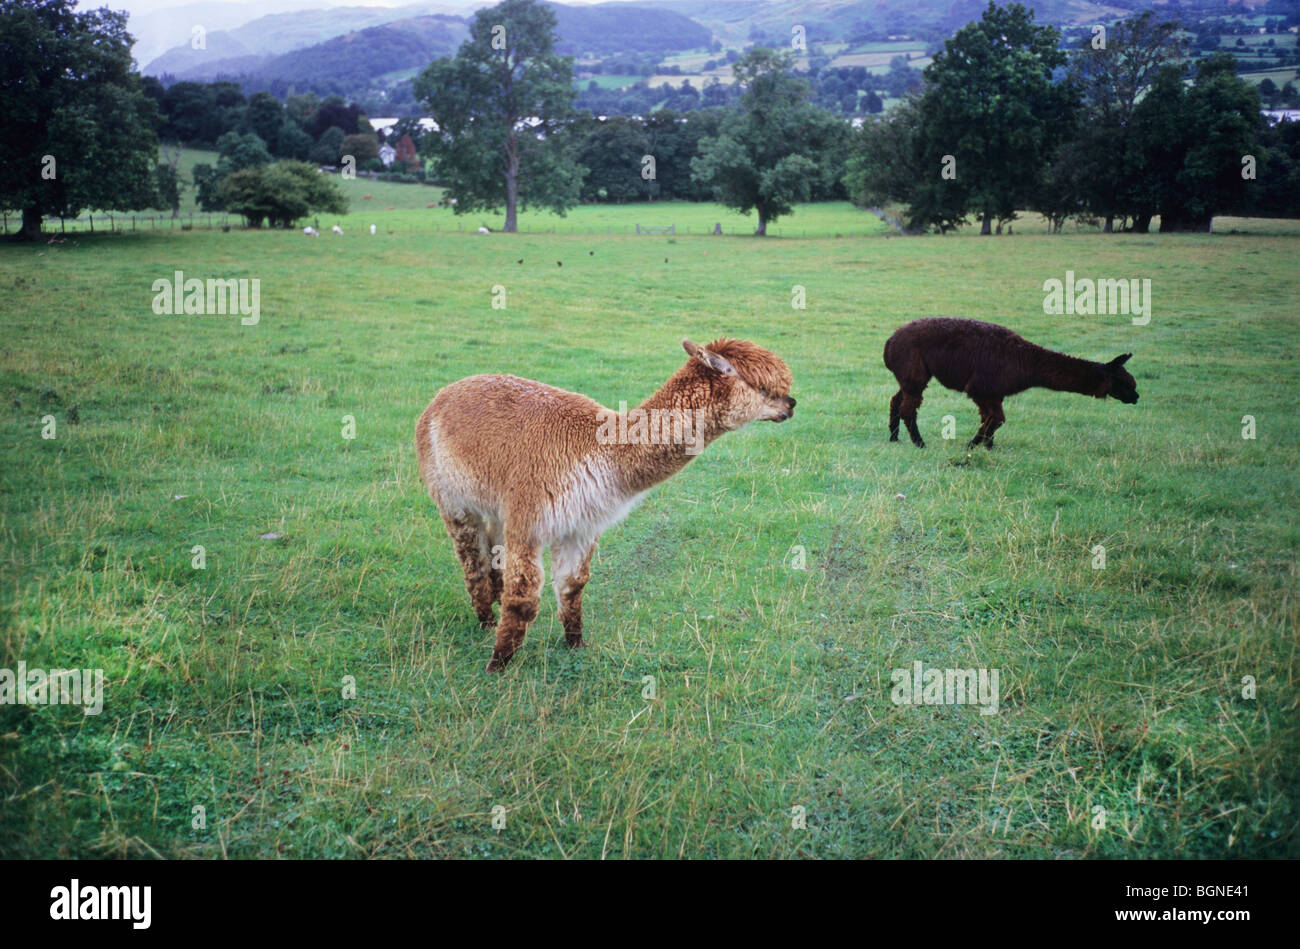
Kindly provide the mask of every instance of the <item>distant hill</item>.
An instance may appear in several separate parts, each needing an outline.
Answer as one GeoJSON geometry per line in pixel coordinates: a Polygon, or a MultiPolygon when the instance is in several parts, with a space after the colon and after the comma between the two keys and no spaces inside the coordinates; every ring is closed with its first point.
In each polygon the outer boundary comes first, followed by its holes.
{"type": "MultiPolygon", "coordinates": [[[[259,83],[292,82],[305,89],[320,83],[349,86],[367,82],[387,74],[424,66],[434,58],[453,54],[468,34],[468,17],[443,14],[393,17],[412,7],[394,8],[343,8],[267,16],[231,31],[208,33],[206,50],[195,51],[187,45],[174,48],[151,62],[143,71],[152,75],[169,74],[177,79],[210,80],[220,77],[247,76],[259,83]],[[358,17],[388,17],[383,23],[353,29],[339,29],[354,13],[358,17]],[[301,42],[321,30],[333,30],[329,39],[312,43],[301,42]]],[[[557,15],[558,51],[565,55],[604,56],[623,52],[670,53],[709,45],[711,31],[678,13],[630,3],[608,3],[589,6],[549,5],[557,15]]]]}
{"type": "MultiPolygon", "coordinates": [[[[129,14],[128,30],[134,39],[133,54],[139,64],[147,64],[169,49],[189,42],[194,26],[201,25],[211,35],[219,31],[231,31],[253,20],[275,13],[321,7],[321,0],[259,0],[257,4],[220,0],[200,0],[129,14]]],[[[118,6],[110,0],[105,5],[112,7],[118,6]]]]}
{"type": "Polygon", "coordinates": [[[465,10],[452,8],[440,3],[428,2],[395,7],[340,7],[296,11],[266,15],[229,30],[208,30],[205,50],[193,50],[189,42],[189,25],[179,35],[182,41],[151,60],[141,69],[145,74],[159,76],[166,74],[181,78],[198,80],[250,72],[275,56],[310,47],[340,36],[375,26],[432,14],[463,16],[465,10]]]}
{"type": "MultiPolygon", "coordinates": [[[[360,94],[375,84],[388,89],[437,57],[453,54],[466,35],[470,13],[431,2],[395,7],[348,7],[275,13],[229,30],[209,31],[206,50],[191,49],[186,31],[184,41],[151,61],[142,71],[151,75],[204,81],[233,77],[260,88],[289,86],[360,94]]],[[[936,44],[982,13],[988,0],[640,0],[579,6],[547,3],[556,14],[559,52],[586,60],[625,54],[666,57],[689,50],[707,50],[716,38],[728,49],[738,49],[755,42],[788,48],[793,26],[802,27],[808,44],[850,43],[861,46],[901,35],[924,44],[936,44]]],[[[1076,25],[1114,20],[1146,5],[1146,0],[1022,0],[1043,24],[1076,25]]],[[[266,0],[270,3],[288,3],[300,0],[266,0]]]]}
{"type": "Polygon", "coordinates": [[[256,74],[264,81],[282,80],[309,86],[314,82],[327,81],[349,84],[364,83],[393,71],[425,66],[434,58],[452,55],[468,35],[468,23],[462,18],[439,15],[408,18],[336,37],[321,43],[275,57],[258,69],[256,74]]]}
{"type": "Polygon", "coordinates": [[[711,31],[685,15],[648,4],[643,5],[620,2],[583,6],[568,6],[551,3],[546,4],[556,13],[559,42],[556,49],[563,55],[586,56],[605,56],[620,53],[669,53],[709,46],[712,38],[711,31]]]}
{"type": "MultiPolygon", "coordinates": [[[[844,42],[851,39],[878,38],[901,34],[932,40],[945,38],[969,21],[979,18],[987,6],[987,0],[647,0],[645,5],[678,13],[708,28],[727,45],[762,38],[788,46],[793,25],[803,26],[808,43],[844,42]]],[[[1133,9],[1152,5],[1142,0],[1116,0],[1112,3],[1101,3],[1090,0],[1019,0],[1023,5],[1034,10],[1037,22],[1058,25],[1102,22],[1127,15],[1133,9]]]]}

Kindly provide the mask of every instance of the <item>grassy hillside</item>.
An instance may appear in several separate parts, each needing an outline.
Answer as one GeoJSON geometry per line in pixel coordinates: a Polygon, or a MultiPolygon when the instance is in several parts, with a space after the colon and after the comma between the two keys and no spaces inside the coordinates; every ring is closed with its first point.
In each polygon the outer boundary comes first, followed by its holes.
{"type": "Polygon", "coordinates": [[[1296,236],[1249,235],[775,240],[384,232],[372,238],[349,225],[346,237],[222,231],[70,239],[38,247],[0,244],[0,430],[0,666],[103,668],[107,681],[103,714],[57,705],[0,705],[0,856],[1150,857],[1297,856],[1297,495],[1300,484],[1296,236]],[[448,539],[415,471],[412,422],[439,386],[473,372],[509,371],[589,394],[608,405],[640,401],[683,362],[679,339],[752,338],[786,358],[795,376],[796,417],[726,435],[602,539],[585,599],[590,650],[567,652],[549,592],[523,650],[502,677],[484,674],[492,636],[477,629],[448,539]],[[963,396],[932,385],[920,414],[927,450],[886,441],[886,404],[896,385],[881,363],[883,341],[904,320],[959,314],[1002,322],[1045,344],[1097,360],[1130,351],[1142,399],[1136,407],[1038,390],[1011,399],[996,451],[967,451],[976,411],[963,396]],[[1152,279],[1153,319],[1045,316],[1042,283],[1066,273],[1152,279]],[[180,267],[187,276],[260,279],[260,318],[155,315],[152,284],[180,267]],[[892,674],[914,664],[1000,670],[1000,710],[894,704],[892,674]],[[807,309],[791,309],[793,286],[806,288],[807,309]],[[506,289],[506,309],[491,308],[493,286],[506,289]]]}

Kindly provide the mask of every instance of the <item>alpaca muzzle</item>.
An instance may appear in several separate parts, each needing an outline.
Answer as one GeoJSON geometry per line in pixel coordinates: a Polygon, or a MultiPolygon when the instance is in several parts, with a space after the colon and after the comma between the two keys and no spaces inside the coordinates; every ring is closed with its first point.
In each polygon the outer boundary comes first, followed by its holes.
{"type": "Polygon", "coordinates": [[[793,416],[796,400],[788,397],[786,399],[787,404],[773,421],[778,422],[782,422],[789,419],[793,416]]]}

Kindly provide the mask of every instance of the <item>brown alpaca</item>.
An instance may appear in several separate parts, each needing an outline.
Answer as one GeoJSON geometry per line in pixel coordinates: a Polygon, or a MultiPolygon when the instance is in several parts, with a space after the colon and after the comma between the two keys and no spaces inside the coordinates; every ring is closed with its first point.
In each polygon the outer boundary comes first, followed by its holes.
{"type": "Polygon", "coordinates": [[[1109,395],[1129,405],[1138,401],[1135,379],[1122,367],[1132,354],[1121,355],[1107,363],[1094,362],[1051,351],[1030,342],[1003,326],[970,319],[931,318],[915,320],[898,329],[885,344],[884,362],[897,378],[900,388],[890,401],[890,441],[897,441],[900,417],[916,447],[925,447],[915,422],[922,394],[932,376],[947,388],[967,394],[979,407],[981,424],[969,447],[982,444],[992,449],[994,433],[1005,421],[1001,400],[1035,386],[1104,398],[1109,395]]]}
{"type": "Polygon", "coordinates": [[[476,375],[446,386],[433,399],[416,424],[416,444],[422,478],[451,535],[477,616],[484,628],[498,627],[489,672],[503,669],[523,642],[528,625],[536,618],[543,577],[541,550],[550,546],[555,591],[568,646],[583,647],[581,598],[596,541],[604,531],[622,519],[650,488],[679,471],[714,438],[757,420],[784,421],[793,415],[792,376],[785,364],[772,353],[744,340],[720,339],[703,348],[683,340],[689,359],[662,387],[635,410],[616,413],[581,395],[510,375],[476,375]],[[495,602],[502,604],[499,624],[493,615],[495,602]]]}

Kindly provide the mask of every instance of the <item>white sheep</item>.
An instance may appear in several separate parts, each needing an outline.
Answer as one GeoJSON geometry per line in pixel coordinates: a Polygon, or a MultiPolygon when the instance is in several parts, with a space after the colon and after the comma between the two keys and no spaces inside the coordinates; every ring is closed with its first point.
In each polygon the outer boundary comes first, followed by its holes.
{"type": "Polygon", "coordinates": [[[332,228],[333,233],[341,236],[345,233],[340,226],[334,225],[332,228]]]}
{"type": "Polygon", "coordinates": [[[303,230],[304,236],[314,237],[318,237],[319,233],[314,227],[310,226],[306,226],[303,230]]]}
{"type": "Polygon", "coordinates": [[[477,229],[479,234],[489,234],[490,230],[485,226],[481,226],[477,229]]]}

